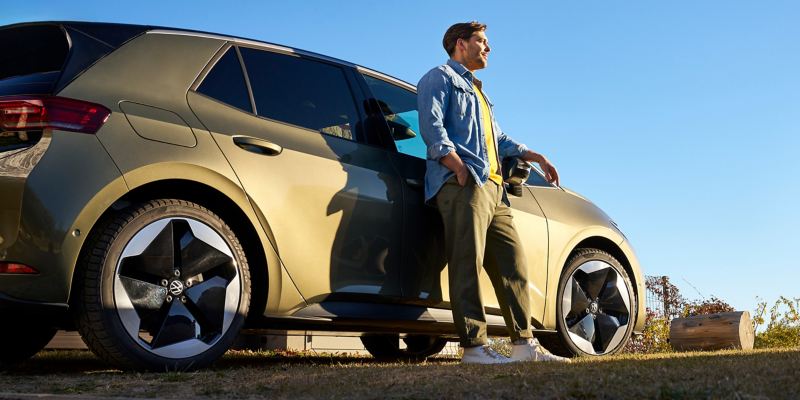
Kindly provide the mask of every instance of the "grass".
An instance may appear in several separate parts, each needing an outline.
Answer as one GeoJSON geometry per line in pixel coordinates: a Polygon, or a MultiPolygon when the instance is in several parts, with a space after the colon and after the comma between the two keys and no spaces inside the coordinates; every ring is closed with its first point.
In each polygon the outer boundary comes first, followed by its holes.
{"type": "Polygon", "coordinates": [[[45,351],[11,371],[0,374],[0,393],[28,393],[79,394],[108,397],[116,396],[150,398],[329,398],[333,399],[372,398],[405,399],[441,398],[464,399],[500,398],[611,399],[627,398],[684,399],[708,398],[759,399],[795,398],[800,395],[800,381],[797,376],[800,365],[800,348],[770,350],[669,353],[649,355],[624,355],[577,360],[569,365],[532,363],[491,366],[458,364],[456,359],[438,358],[421,364],[379,363],[368,357],[335,356],[265,352],[230,352],[211,368],[196,372],[132,373],[111,369],[86,351],[45,351]]]}

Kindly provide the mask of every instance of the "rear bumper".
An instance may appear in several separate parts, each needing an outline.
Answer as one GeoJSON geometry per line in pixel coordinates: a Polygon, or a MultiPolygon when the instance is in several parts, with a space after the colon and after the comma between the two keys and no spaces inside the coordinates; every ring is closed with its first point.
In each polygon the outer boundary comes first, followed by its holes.
{"type": "Polygon", "coordinates": [[[65,303],[56,303],[34,302],[19,299],[0,293],[0,320],[2,320],[4,325],[8,322],[37,321],[37,322],[46,321],[52,322],[54,326],[60,326],[69,314],[69,305],[65,303]]]}

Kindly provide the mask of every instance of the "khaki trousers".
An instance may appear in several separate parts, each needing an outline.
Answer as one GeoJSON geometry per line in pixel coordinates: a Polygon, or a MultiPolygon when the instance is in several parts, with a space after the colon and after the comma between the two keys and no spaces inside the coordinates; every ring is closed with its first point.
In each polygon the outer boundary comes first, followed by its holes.
{"type": "Polygon", "coordinates": [[[443,219],[447,260],[448,259],[450,299],[455,324],[463,347],[469,347],[487,344],[486,321],[479,286],[479,274],[481,266],[485,269],[491,281],[512,341],[531,337],[530,296],[528,286],[527,269],[524,250],[514,225],[510,207],[502,202],[503,188],[491,180],[479,187],[471,176],[463,187],[459,185],[454,175],[445,183],[436,196],[436,203],[443,219]]]}

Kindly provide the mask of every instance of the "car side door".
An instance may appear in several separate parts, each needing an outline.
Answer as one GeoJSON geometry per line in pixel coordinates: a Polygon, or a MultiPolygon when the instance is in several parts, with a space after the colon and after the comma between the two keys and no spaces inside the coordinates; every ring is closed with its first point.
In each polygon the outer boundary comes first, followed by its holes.
{"type": "Polygon", "coordinates": [[[441,217],[436,209],[424,202],[425,157],[426,147],[419,133],[415,89],[408,84],[366,71],[361,71],[361,82],[368,95],[370,118],[373,131],[379,135],[393,163],[399,172],[403,188],[404,214],[402,235],[401,282],[403,296],[408,301],[419,302],[431,306],[446,307],[447,295],[447,277],[441,217]]]}
{"type": "MultiPolygon", "coordinates": [[[[420,134],[415,87],[368,71],[362,71],[363,80],[373,97],[374,108],[379,110],[385,121],[385,137],[394,142],[396,150],[392,158],[402,176],[405,199],[405,216],[403,235],[403,289],[406,296],[414,297],[432,306],[446,306],[449,301],[446,262],[444,252],[443,229],[438,210],[424,202],[424,180],[427,148],[420,134]]],[[[514,221],[525,248],[532,299],[532,316],[535,321],[542,321],[544,313],[547,277],[548,238],[547,221],[541,209],[530,191],[524,189],[519,196],[509,195],[514,221]]],[[[499,305],[488,275],[482,270],[479,277],[484,305],[491,314],[500,314],[499,305]]]]}
{"type": "Polygon", "coordinates": [[[321,302],[334,294],[344,296],[353,295],[400,296],[400,290],[391,275],[399,261],[400,220],[402,216],[402,191],[398,176],[384,153],[362,143],[364,114],[354,100],[352,71],[343,65],[277,48],[233,45],[226,49],[196,89],[189,92],[189,104],[210,131],[237,174],[254,207],[263,217],[263,223],[274,239],[274,246],[288,273],[300,292],[309,303],[321,302]],[[231,78],[214,82],[214,73],[234,75],[238,86],[244,85],[248,100],[226,100],[223,95],[231,78]]]}

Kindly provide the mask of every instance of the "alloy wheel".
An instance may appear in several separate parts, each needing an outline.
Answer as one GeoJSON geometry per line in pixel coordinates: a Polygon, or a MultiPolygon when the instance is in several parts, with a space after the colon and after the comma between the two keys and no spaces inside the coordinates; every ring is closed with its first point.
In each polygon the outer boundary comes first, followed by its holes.
{"type": "Polygon", "coordinates": [[[219,233],[204,223],[190,218],[173,217],[156,220],[137,232],[125,246],[116,267],[113,291],[116,310],[125,330],[140,347],[159,356],[176,359],[193,357],[210,349],[229,329],[237,312],[242,289],[236,263],[231,248],[219,233]]]}
{"type": "Polygon", "coordinates": [[[562,298],[561,317],[567,329],[569,338],[577,348],[590,355],[600,355],[610,352],[626,339],[626,335],[631,318],[631,289],[625,278],[611,265],[601,260],[591,260],[580,265],[569,277],[562,298]]]}

